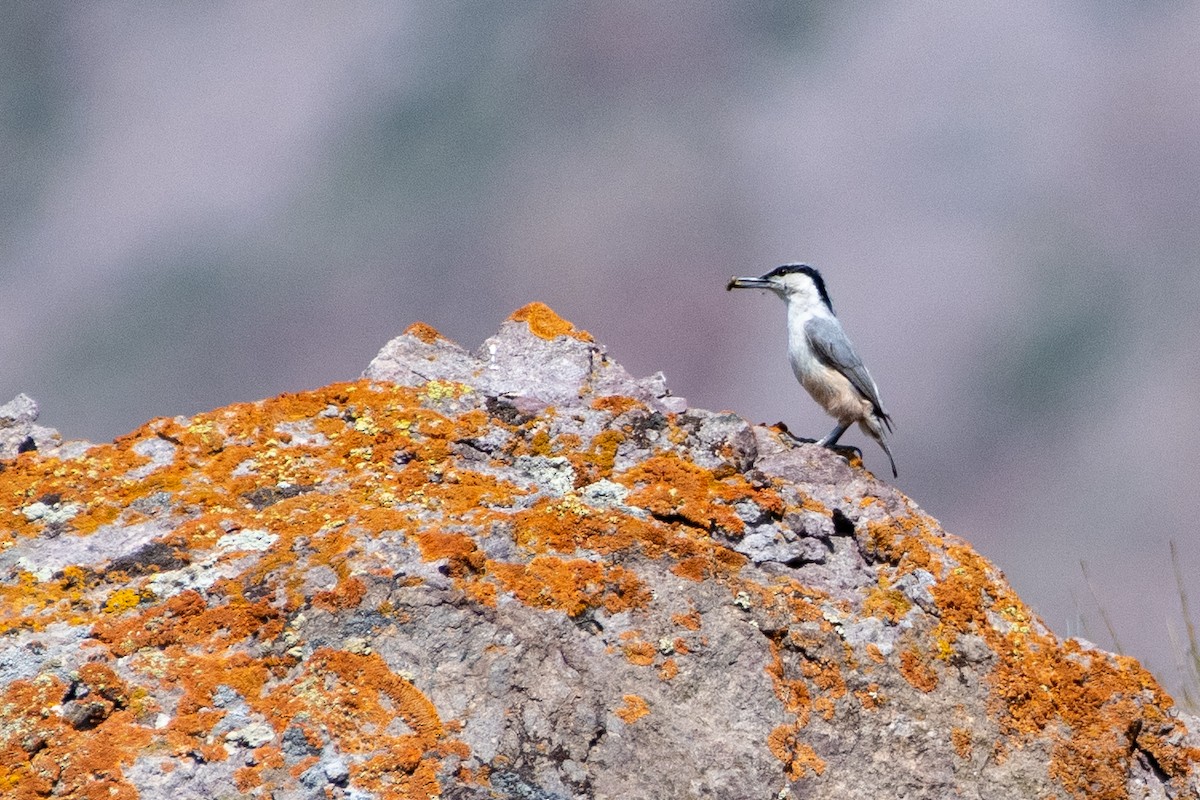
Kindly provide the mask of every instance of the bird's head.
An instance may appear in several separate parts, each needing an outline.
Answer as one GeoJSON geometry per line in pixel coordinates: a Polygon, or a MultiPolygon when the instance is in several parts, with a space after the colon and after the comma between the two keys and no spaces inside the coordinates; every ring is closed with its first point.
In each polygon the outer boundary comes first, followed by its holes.
{"type": "Polygon", "coordinates": [[[787,302],[813,306],[820,304],[833,313],[831,302],[822,277],[817,269],[803,264],[788,264],[776,268],[760,277],[732,277],[727,285],[727,290],[738,288],[753,288],[771,290],[787,302]]]}

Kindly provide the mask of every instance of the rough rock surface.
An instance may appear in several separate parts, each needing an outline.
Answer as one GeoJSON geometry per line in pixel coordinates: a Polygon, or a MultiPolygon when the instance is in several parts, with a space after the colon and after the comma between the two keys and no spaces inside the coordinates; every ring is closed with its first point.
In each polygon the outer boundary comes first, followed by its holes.
{"type": "Polygon", "coordinates": [[[518,312],[473,356],[420,323],[387,345],[359,381],[147,424],[110,444],[58,446],[46,436],[0,462],[0,795],[9,798],[521,798],[1155,798],[1197,797],[1200,747],[1155,681],[1133,660],[1053,637],[985,560],[890,486],[826,449],[796,444],[734,415],[689,408],[656,377],[636,381],[581,332],[537,303],[518,312]]]}
{"type": "Polygon", "coordinates": [[[61,444],[61,438],[57,431],[35,424],[39,413],[36,402],[25,394],[19,394],[16,398],[0,407],[0,459],[10,459],[21,453],[33,450],[52,448],[61,444]]]}

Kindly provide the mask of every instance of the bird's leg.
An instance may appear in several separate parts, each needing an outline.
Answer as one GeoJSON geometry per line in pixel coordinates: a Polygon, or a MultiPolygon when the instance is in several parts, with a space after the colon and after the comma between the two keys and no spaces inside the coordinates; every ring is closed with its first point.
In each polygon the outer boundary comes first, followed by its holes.
{"type": "Polygon", "coordinates": [[[818,442],[819,445],[826,447],[831,447],[836,444],[840,437],[848,428],[850,423],[839,423],[827,436],[818,442]]]}

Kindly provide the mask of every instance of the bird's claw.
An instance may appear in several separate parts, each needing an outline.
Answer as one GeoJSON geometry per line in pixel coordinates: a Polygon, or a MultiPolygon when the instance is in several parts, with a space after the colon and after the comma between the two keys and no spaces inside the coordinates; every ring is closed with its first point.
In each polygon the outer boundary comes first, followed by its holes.
{"type": "Polygon", "coordinates": [[[769,427],[771,427],[783,434],[794,442],[798,443],[813,444],[818,442],[814,439],[800,437],[792,433],[784,422],[780,421],[769,427]]]}
{"type": "Polygon", "coordinates": [[[844,451],[854,454],[859,460],[862,460],[863,456],[860,448],[856,446],[834,444],[836,445],[826,445],[827,449],[829,449],[840,454],[844,451]]]}

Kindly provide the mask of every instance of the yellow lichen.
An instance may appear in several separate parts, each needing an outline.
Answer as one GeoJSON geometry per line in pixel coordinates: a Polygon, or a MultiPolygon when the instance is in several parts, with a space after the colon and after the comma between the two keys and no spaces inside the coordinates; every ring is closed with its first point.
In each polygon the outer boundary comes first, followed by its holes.
{"type": "Polygon", "coordinates": [[[912,607],[912,603],[901,591],[891,588],[886,574],[881,574],[878,586],[869,593],[864,601],[862,610],[864,614],[877,617],[895,623],[905,616],[912,607]]]}
{"type": "Polygon", "coordinates": [[[135,607],[138,605],[141,599],[139,592],[130,588],[121,588],[111,593],[104,604],[103,611],[107,613],[120,613],[135,607]]]}

